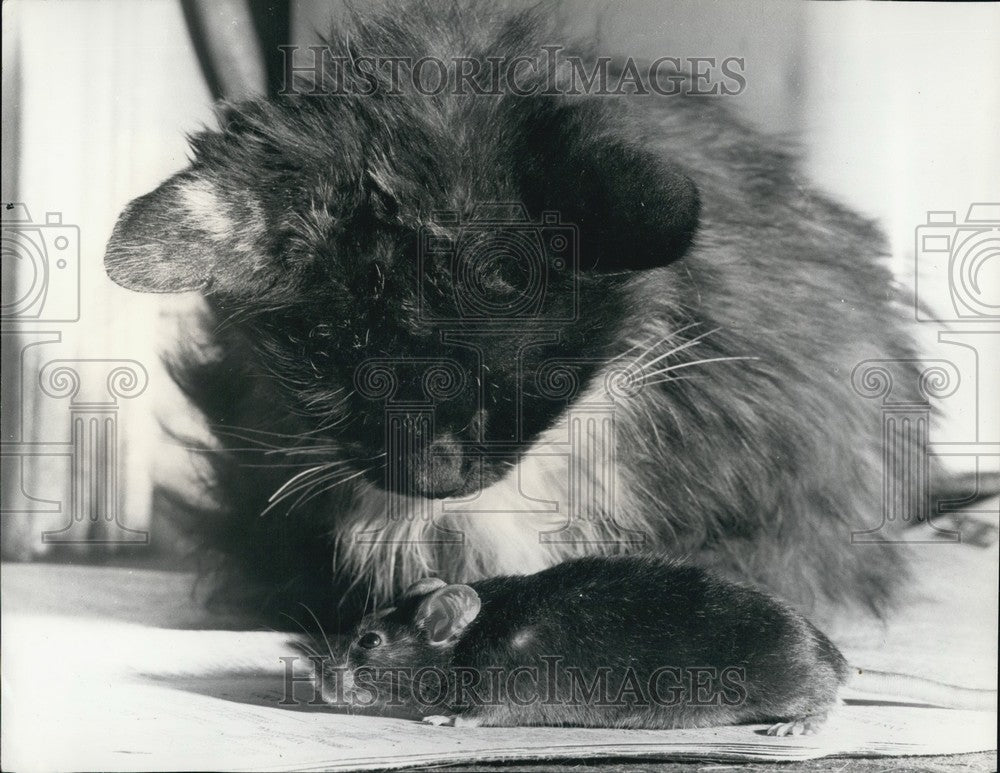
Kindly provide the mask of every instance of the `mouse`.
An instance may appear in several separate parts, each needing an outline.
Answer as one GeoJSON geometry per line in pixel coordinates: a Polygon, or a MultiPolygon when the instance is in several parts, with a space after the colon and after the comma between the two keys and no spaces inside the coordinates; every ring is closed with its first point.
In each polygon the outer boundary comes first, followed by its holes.
{"type": "Polygon", "coordinates": [[[322,701],[364,710],[413,714],[427,723],[462,727],[548,725],[632,728],[684,728],[767,722],[769,734],[780,736],[817,732],[847,684],[861,691],[959,707],[985,708],[996,701],[996,691],[966,689],[901,675],[853,668],[833,643],[802,614],[761,590],[725,579],[696,565],[643,554],[572,559],[531,575],[500,576],[464,584],[450,584],[439,578],[424,578],[411,585],[392,605],[365,616],[348,638],[345,651],[316,667],[322,701]]]}

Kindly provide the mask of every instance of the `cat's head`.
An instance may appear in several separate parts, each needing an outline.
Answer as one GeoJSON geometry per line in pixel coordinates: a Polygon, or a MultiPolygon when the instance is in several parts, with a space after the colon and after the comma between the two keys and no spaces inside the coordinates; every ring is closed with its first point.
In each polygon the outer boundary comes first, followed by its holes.
{"type": "Polygon", "coordinates": [[[220,112],[220,128],[192,138],[193,164],[126,208],[113,231],[104,263],[112,280],[127,288],[147,292],[200,291],[258,347],[263,368],[279,375],[288,404],[282,408],[310,416],[378,486],[433,497],[476,491],[502,476],[523,449],[566,408],[541,381],[546,364],[560,359],[573,363],[581,380],[594,371],[630,315],[625,287],[634,274],[665,266],[685,254],[697,226],[699,206],[696,188],[675,166],[645,148],[615,115],[621,107],[579,97],[496,96],[453,98],[377,94],[368,96],[303,96],[227,107],[220,112]]]}

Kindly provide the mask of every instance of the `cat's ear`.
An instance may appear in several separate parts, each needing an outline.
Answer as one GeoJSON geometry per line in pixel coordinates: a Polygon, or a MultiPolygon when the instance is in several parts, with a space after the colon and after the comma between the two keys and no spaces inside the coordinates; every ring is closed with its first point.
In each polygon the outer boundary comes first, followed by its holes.
{"type": "Polygon", "coordinates": [[[105,268],[110,278],[122,287],[143,292],[172,293],[193,290],[211,290],[235,293],[260,285],[269,268],[263,243],[265,231],[262,209],[249,192],[223,193],[214,182],[188,169],[170,178],[153,191],[132,201],[119,217],[106,249],[105,268]]]}
{"type": "Polygon", "coordinates": [[[524,134],[521,179],[523,200],[533,212],[558,211],[562,221],[575,224],[579,230],[580,270],[610,272],[648,269],[666,265],[682,258],[691,244],[699,222],[700,202],[697,186],[682,170],[609,123],[601,108],[590,105],[548,105],[533,111],[524,134]]]}

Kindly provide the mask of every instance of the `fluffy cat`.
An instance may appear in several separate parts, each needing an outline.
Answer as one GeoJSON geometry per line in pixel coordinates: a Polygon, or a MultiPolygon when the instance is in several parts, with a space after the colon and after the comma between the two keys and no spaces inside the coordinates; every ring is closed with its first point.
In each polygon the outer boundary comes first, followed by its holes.
{"type": "Polygon", "coordinates": [[[872,358],[898,361],[897,387],[917,398],[916,358],[876,226],[810,188],[790,155],[731,116],[718,98],[642,95],[602,97],[548,93],[489,95],[421,94],[407,81],[393,94],[384,73],[360,64],[365,54],[407,57],[535,58],[558,38],[542,12],[503,13],[475,4],[445,13],[429,3],[358,17],[330,37],[330,52],[351,66],[310,82],[293,95],[220,107],[218,128],[192,137],[192,165],[130,205],[120,217],[106,253],[107,272],[119,285],[146,292],[199,291],[207,302],[196,344],[174,357],[174,375],[213,429],[211,506],[181,505],[192,528],[225,559],[230,588],[252,593],[260,609],[287,610],[304,602],[336,626],[430,573],[459,583],[495,574],[533,572],[571,556],[644,550],[690,558],[807,606],[818,597],[884,611],[907,575],[902,546],[879,529],[883,442],[878,402],[858,396],[850,380],[856,364],[872,358]],[[851,532],[872,530],[869,543],[852,543],[851,532]]]}

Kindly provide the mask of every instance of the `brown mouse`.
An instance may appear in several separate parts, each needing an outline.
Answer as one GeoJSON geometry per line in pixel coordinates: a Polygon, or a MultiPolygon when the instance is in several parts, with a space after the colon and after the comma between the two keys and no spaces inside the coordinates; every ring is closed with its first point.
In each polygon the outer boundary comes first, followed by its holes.
{"type": "MultiPolygon", "coordinates": [[[[721,579],[698,567],[648,556],[580,557],[532,575],[496,577],[464,585],[428,578],[413,584],[393,606],[365,617],[351,636],[340,666],[323,663],[321,684],[324,701],[357,708],[417,715],[430,723],[475,726],[561,725],[634,728],[679,728],[748,723],[771,723],[770,734],[796,734],[818,730],[854,671],[831,641],[800,614],[763,592],[721,579]]],[[[996,701],[996,692],[968,690],[910,678],[865,671],[859,688],[885,694],[888,677],[898,681],[887,689],[894,695],[920,685],[937,691],[924,702],[966,705],[996,701]]]]}

